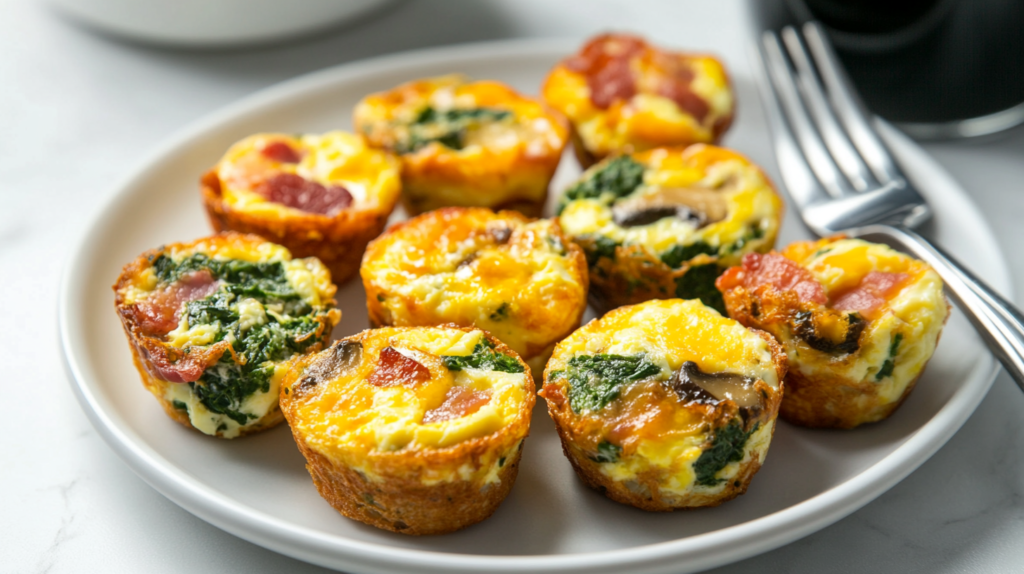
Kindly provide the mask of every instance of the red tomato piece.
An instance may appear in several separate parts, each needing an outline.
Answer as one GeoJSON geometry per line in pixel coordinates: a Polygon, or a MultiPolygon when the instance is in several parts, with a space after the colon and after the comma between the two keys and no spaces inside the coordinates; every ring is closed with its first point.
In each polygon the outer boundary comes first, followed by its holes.
{"type": "Polygon", "coordinates": [[[801,301],[823,304],[827,301],[823,286],[807,271],[791,260],[774,253],[767,254],[751,253],[743,257],[742,266],[733,267],[716,280],[716,287],[724,291],[740,286],[752,290],[768,283],[781,291],[794,291],[801,301]]]}
{"type": "Polygon", "coordinates": [[[429,380],[430,376],[429,370],[420,363],[389,346],[381,351],[377,367],[367,380],[370,384],[380,387],[387,387],[402,384],[414,385],[429,380]]]}
{"type": "Polygon", "coordinates": [[[295,174],[282,173],[274,176],[257,186],[255,191],[270,201],[311,213],[327,215],[333,215],[350,206],[353,200],[352,195],[343,187],[335,185],[325,186],[317,182],[311,181],[295,174]]]}
{"type": "Polygon", "coordinates": [[[297,163],[301,161],[301,155],[290,145],[282,141],[277,141],[267,144],[261,151],[262,155],[272,160],[283,163],[297,163]]]}
{"type": "Polygon", "coordinates": [[[486,391],[477,391],[465,386],[454,386],[449,388],[441,405],[433,409],[428,410],[424,415],[423,422],[428,423],[439,422],[459,418],[473,414],[490,401],[490,393],[486,391]]]}
{"type": "Polygon", "coordinates": [[[605,109],[618,99],[627,100],[636,94],[636,86],[629,60],[647,48],[646,44],[642,39],[631,36],[606,34],[596,37],[585,45],[581,52],[565,61],[565,65],[568,69],[585,75],[590,89],[590,99],[596,107],[605,109]]]}

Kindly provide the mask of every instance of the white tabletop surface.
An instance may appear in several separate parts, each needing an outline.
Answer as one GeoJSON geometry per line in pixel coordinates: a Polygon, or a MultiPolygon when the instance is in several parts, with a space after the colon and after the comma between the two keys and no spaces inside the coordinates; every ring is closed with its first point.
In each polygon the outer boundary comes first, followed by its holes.
{"type": "MultiPolygon", "coordinates": [[[[379,54],[445,44],[519,37],[584,36],[606,29],[635,30],[663,43],[698,47],[728,40],[731,49],[721,54],[733,69],[747,67],[743,6],[739,1],[633,2],[539,0],[402,2],[356,24],[283,46],[232,52],[173,51],[128,44],[79,29],[36,0],[0,1],[0,270],[0,356],[9,367],[5,385],[11,400],[0,421],[0,573],[42,572],[173,573],[184,572],[309,573],[326,571],[279,555],[220,531],[174,505],[144,483],[101,440],[77,404],[63,370],[56,330],[57,285],[67,252],[91,216],[120,180],[165,138],[188,123],[251,92],[302,73],[379,54]],[[679,22],[696,17],[706,25],[685,26],[694,36],[678,38],[679,22]]],[[[956,436],[931,459],[892,490],[842,521],[795,543],[714,572],[866,572],[995,573],[1024,571],[1024,395],[1001,373],[988,396],[956,436]]],[[[1024,224],[1024,129],[982,142],[925,145],[969,191],[1001,240],[1016,286],[1024,286],[1024,224]]]]}

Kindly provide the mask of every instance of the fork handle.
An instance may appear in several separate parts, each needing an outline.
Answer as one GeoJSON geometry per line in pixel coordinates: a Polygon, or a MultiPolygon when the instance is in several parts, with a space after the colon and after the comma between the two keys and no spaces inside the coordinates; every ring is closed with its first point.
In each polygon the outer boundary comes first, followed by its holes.
{"type": "Polygon", "coordinates": [[[888,239],[913,255],[931,265],[943,280],[949,293],[986,342],[991,352],[997,357],[1020,388],[1024,391],[1024,317],[1018,309],[979,279],[943,250],[909,228],[884,225],[873,225],[850,230],[849,235],[866,238],[888,239]]]}

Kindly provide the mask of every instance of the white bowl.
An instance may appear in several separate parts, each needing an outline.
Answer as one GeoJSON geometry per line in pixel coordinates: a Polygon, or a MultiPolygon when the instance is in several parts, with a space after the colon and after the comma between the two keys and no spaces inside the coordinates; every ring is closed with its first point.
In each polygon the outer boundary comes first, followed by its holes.
{"type": "Polygon", "coordinates": [[[276,0],[49,0],[59,9],[76,20],[105,32],[137,41],[185,47],[230,47],[282,40],[328,28],[356,18],[393,0],[301,0],[297,2],[276,0]]]}

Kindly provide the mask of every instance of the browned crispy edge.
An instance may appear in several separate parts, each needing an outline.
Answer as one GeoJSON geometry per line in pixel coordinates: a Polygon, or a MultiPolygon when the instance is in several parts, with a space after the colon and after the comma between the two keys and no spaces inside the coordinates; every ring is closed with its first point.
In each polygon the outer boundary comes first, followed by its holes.
{"type": "Polygon", "coordinates": [[[287,247],[294,258],[317,257],[328,267],[335,283],[340,285],[351,279],[357,273],[362,255],[368,243],[382,232],[395,204],[383,205],[377,210],[346,209],[331,217],[315,214],[291,213],[279,219],[237,210],[223,199],[221,182],[214,169],[204,175],[201,180],[201,195],[204,207],[211,225],[215,231],[234,231],[254,234],[287,247]]]}
{"type": "MultiPolygon", "coordinates": [[[[361,268],[361,274],[367,299],[367,308],[370,327],[397,326],[395,318],[384,307],[378,296],[391,297],[395,295],[363,273],[361,268]]],[[[570,270],[583,285],[585,293],[590,292],[590,275],[583,250],[563,232],[557,218],[553,218],[553,230],[567,251],[567,257],[570,261],[570,270]]],[[[569,335],[579,326],[586,311],[586,300],[578,301],[575,317],[567,330],[544,344],[539,344],[521,356],[525,362],[552,352],[555,344],[569,335]]],[[[449,207],[431,212],[394,224],[383,234],[371,243],[375,244],[379,241],[386,242],[390,235],[407,226],[413,226],[427,218],[433,218],[445,212],[460,212],[486,208],[449,207]]],[[[518,212],[505,210],[497,212],[498,217],[510,217],[526,223],[532,220],[518,212]]],[[[406,317],[406,325],[433,326],[438,324],[428,321],[420,321],[415,317],[406,317]]],[[[542,370],[537,370],[534,374],[534,380],[539,383],[541,379],[542,370]]],[[[363,263],[364,267],[371,256],[368,247],[363,263]]],[[[475,325],[461,325],[461,327],[475,327],[475,325]]]]}
{"type": "MultiPolygon", "coordinates": [[[[355,469],[332,460],[312,448],[292,423],[294,419],[295,394],[288,391],[308,365],[316,361],[316,356],[295,363],[282,384],[280,402],[296,443],[307,461],[307,468],[318,491],[328,503],[344,516],[389,531],[412,535],[425,535],[449,533],[482,521],[492,515],[511,490],[518,473],[518,465],[525,440],[529,433],[531,414],[536,398],[532,383],[528,383],[525,402],[517,420],[491,435],[480,437],[443,449],[402,450],[394,452],[372,453],[376,470],[384,476],[382,481],[371,480],[355,469]],[[481,486],[471,481],[459,480],[427,485],[420,480],[417,469],[434,465],[456,467],[467,464],[479,468],[482,455],[493,450],[511,448],[518,441],[519,446],[498,472],[499,483],[481,486]]],[[[499,352],[515,358],[524,367],[528,382],[532,381],[529,366],[512,350],[484,330],[484,335],[499,352]]],[[[367,330],[342,340],[360,340],[375,330],[367,330]]],[[[475,329],[450,324],[440,326],[467,331],[475,329]]],[[[396,331],[412,330],[420,327],[396,327],[396,331]]]]}
{"type": "MultiPolygon", "coordinates": [[[[158,339],[145,335],[140,326],[126,310],[123,299],[122,290],[130,284],[132,277],[150,266],[152,261],[172,247],[185,247],[210,238],[201,238],[190,242],[175,243],[146,251],[134,260],[124,266],[118,278],[112,288],[115,293],[114,306],[121,322],[132,354],[133,363],[145,388],[156,398],[170,418],[183,425],[204,434],[192,425],[187,413],[175,408],[171,402],[165,399],[164,390],[170,385],[188,383],[174,383],[159,378],[153,375],[157,370],[149,358],[150,354],[170,347],[158,339]]],[[[277,404],[254,424],[239,430],[239,437],[251,434],[274,427],[285,419],[277,404]]],[[[330,319],[322,319],[321,326],[325,333],[322,342],[310,347],[306,353],[314,353],[328,345],[334,325],[330,324],[330,319]]],[[[245,239],[262,243],[264,239],[255,235],[243,236],[237,233],[228,232],[217,235],[226,239],[233,240],[241,237],[245,239]]],[[[207,367],[216,363],[226,349],[222,349],[206,358],[207,367]]],[[[219,432],[212,436],[223,438],[223,434],[219,432]]],[[[334,304],[333,298],[330,304],[334,304]]]]}

